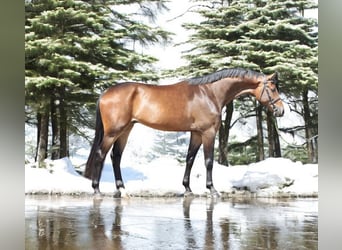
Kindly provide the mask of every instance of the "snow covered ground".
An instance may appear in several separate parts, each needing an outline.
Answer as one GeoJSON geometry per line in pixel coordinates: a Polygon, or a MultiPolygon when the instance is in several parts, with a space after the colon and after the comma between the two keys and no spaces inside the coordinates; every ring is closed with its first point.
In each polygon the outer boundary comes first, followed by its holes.
{"type": "MultiPolygon", "coordinates": [[[[276,197],[318,197],[318,164],[303,164],[299,162],[293,162],[287,159],[281,158],[269,158],[264,161],[248,165],[226,167],[215,163],[213,173],[214,184],[217,190],[226,196],[276,197]]],[[[182,184],[182,179],[184,172],[184,165],[175,160],[171,156],[157,158],[147,163],[140,163],[129,165],[124,164],[122,168],[122,173],[125,184],[127,195],[134,196],[168,196],[181,195],[184,191],[182,184]]],[[[47,169],[36,168],[34,163],[28,164],[25,168],[25,194],[66,194],[70,195],[85,194],[92,194],[91,181],[85,178],[76,171],[71,160],[68,157],[54,161],[46,161],[47,169]]],[[[191,186],[195,195],[205,196],[208,192],[205,186],[205,169],[202,159],[196,159],[191,175],[191,186]]],[[[113,173],[110,163],[106,162],[101,178],[100,189],[104,195],[112,195],[115,189],[113,173]]]]}
{"type": "MultiPolygon", "coordinates": [[[[121,167],[126,193],[132,196],[169,196],[180,195],[185,191],[182,183],[185,167],[184,162],[189,138],[189,133],[180,136],[186,141],[172,151],[179,152],[177,158],[174,152],[162,153],[156,151],[156,145],[163,143],[163,132],[157,131],[139,124],[136,124],[131,133],[125,150],[122,159],[121,167]]],[[[297,197],[318,197],[318,164],[304,164],[283,158],[269,158],[260,162],[247,165],[225,167],[214,162],[213,179],[215,188],[225,196],[280,197],[286,196],[297,197]]],[[[82,172],[90,150],[90,145],[83,139],[70,138],[71,150],[71,157],[54,161],[46,160],[46,169],[37,167],[27,154],[27,160],[31,162],[25,165],[25,194],[93,194],[91,182],[78,173],[82,172]]],[[[206,176],[202,148],[200,148],[192,169],[190,186],[195,195],[205,196],[208,192],[206,188],[206,176]]],[[[110,157],[107,156],[102,174],[100,185],[101,192],[106,195],[112,195],[115,190],[115,186],[110,157]]],[[[26,127],[26,145],[35,145],[31,138],[36,138],[33,128],[26,127]]],[[[242,137],[245,132],[241,130],[238,134],[242,137]]],[[[88,131],[90,137],[95,131],[88,131]]]]}

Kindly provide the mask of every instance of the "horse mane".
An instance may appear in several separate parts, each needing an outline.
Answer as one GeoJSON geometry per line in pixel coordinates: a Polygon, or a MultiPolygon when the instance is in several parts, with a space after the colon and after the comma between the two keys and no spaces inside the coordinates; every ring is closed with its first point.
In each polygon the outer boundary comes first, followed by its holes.
{"type": "Polygon", "coordinates": [[[256,78],[264,76],[264,74],[252,70],[241,68],[226,68],[204,76],[199,77],[195,77],[187,79],[186,80],[189,84],[196,85],[204,84],[208,83],[212,83],[221,79],[229,77],[234,78],[246,78],[244,77],[251,78],[256,78]]]}

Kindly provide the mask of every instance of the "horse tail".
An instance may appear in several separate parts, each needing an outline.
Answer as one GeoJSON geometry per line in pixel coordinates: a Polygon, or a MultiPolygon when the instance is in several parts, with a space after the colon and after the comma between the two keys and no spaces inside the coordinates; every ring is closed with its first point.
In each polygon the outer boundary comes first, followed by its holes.
{"type": "Polygon", "coordinates": [[[98,99],[96,106],[96,119],[95,132],[95,136],[91,150],[87,161],[85,170],[84,175],[86,178],[91,179],[92,177],[92,172],[94,165],[94,160],[97,152],[103,139],[104,134],[103,121],[102,123],[101,113],[99,107],[99,101],[98,99]]]}

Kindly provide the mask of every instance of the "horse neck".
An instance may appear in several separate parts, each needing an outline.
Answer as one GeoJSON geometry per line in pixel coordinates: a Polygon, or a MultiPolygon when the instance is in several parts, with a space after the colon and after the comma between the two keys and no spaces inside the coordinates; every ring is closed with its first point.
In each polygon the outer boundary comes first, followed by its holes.
{"type": "Polygon", "coordinates": [[[258,82],[256,79],[242,78],[224,78],[212,84],[212,89],[214,93],[221,108],[239,96],[245,94],[250,94],[254,95],[254,91],[257,86],[258,86],[258,82]]]}

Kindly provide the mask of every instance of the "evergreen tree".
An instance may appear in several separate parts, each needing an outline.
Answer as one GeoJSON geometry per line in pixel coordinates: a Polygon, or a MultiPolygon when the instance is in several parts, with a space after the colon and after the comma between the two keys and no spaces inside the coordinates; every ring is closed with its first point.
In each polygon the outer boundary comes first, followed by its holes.
{"type": "Polygon", "coordinates": [[[185,132],[173,132],[157,131],[157,135],[154,141],[153,151],[156,157],[163,155],[163,156],[167,155],[171,155],[176,157],[176,159],[180,162],[184,162],[186,158],[187,153],[188,145],[190,141],[189,139],[189,135],[185,132]]]}
{"type": "MultiPolygon", "coordinates": [[[[317,118],[315,122],[313,113],[317,113],[317,109],[312,104],[309,108],[308,94],[311,93],[315,96],[311,101],[313,102],[317,101],[318,71],[318,62],[317,45],[318,41],[317,30],[317,20],[304,17],[304,9],[317,8],[317,5],[311,1],[296,1],[275,0],[271,1],[259,1],[256,8],[251,12],[252,19],[246,23],[255,28],[250,31],[245,39],[241,39],[242,44],[246,45],[244,51],[251,51],[245,54],[247,60],[257,63],[267,74],[276,71],[280,73],[281,89],[288,100],[292,100],[292,107],[297,107],[299,98],[302,108],[302,114],[305,124],[305,131],[307,142],[308,162],[316,162],[313,152],[315,146],[310,139],[316,134],[317,128],[317,118]]],[[[280,143],[275,141],[278,137],[276,121],[268,112],[267,115],[268,126],[273,128],[268,128],[269,148],[269,155],[272,156],[278,155],[270,149],[277,149],[280,143]]]]}
{"type": "Polygon", "coordinates": [[[155,3],[158,8],[163,8],[163,1],[150,1],[146,4],[142,1],[80,1],[70,0],[66,1],[54,0],[28,0],[25,4],[26,17],[25,30],[25,57],[26,75],[25,90],[27,116],[36,116],[38,127],[38,152],[38,162],[42,161],[47,155],[47,146],[48,132],[46,128],[50,121],[52,129],[52,142],[51,149],[53,158],[60,158],[68,155],[68,133],[78,131],[79,124],[84,120],[89,120],[85,111],[94,107],[98,94],[104,89],[118,81],[129,80],[156,80],[158,77],[150,66],[156,59],[150,56],[138,53],[130,45],[138,42],[144,46],[154,43],[168,40],[169,33],[157,27],[152,27],[135,20],[132,15],[121,13],[114,7],[131,4],[138,3],[141,10],[149,10],[150,17],[156,14],[156,9],[151,4],[155,3]]]}
{"type": "MultiPolygon", "coordinates": [[[[185,75],[202,75],[226,67],[244,67],[268,74],[276,71],[280,73],[281,91],[293,107],[301,106],[303,118],[305,121],[308,141],[315,134],[317,121],[314,120],[317,109],[314,104],[317,98],[317,20],[304,17],[303,14],[306,9],[317,8],[316,4],[310,0],[293,1],[283,0],[243,0],[239,1],[223,1],[219,2],[195,1],[199,3],[197,11],[204,19],[198,24],[184,24],[185,28],[194,31],[188,42],[193,44],[193,48],[185,52],[184,56],[189,62],[189,67],[183,67],[177,71],[185,75]],[[308,100],[308,106],[305,101],[310,94],[315,97],[308,100]],[[299,100],[301,105],[297,105],[299,100]]],[[[267,120],[269,147],[269,156],[280,156],[280,143],[276,121],[268,112],[267,120]]],[[[248,99],[241,99],[243,103],[236,101],[235,110],[240,112],[247,108],[251,113],[258,115],[257,120],[259,124],[258,134],[261,133],[260,121],[264,120],[261,112],[257,112],[258,108],[248,99]],[[251,104],[246,105],[246,101],[251,104]]],[[[258,142],[263,143],[259,136],[258,142]]],[[[223,127],[230,127],[223,123],[223,127]]],[[[259,153],[258,159],[262,158],[259,153]]]]}

